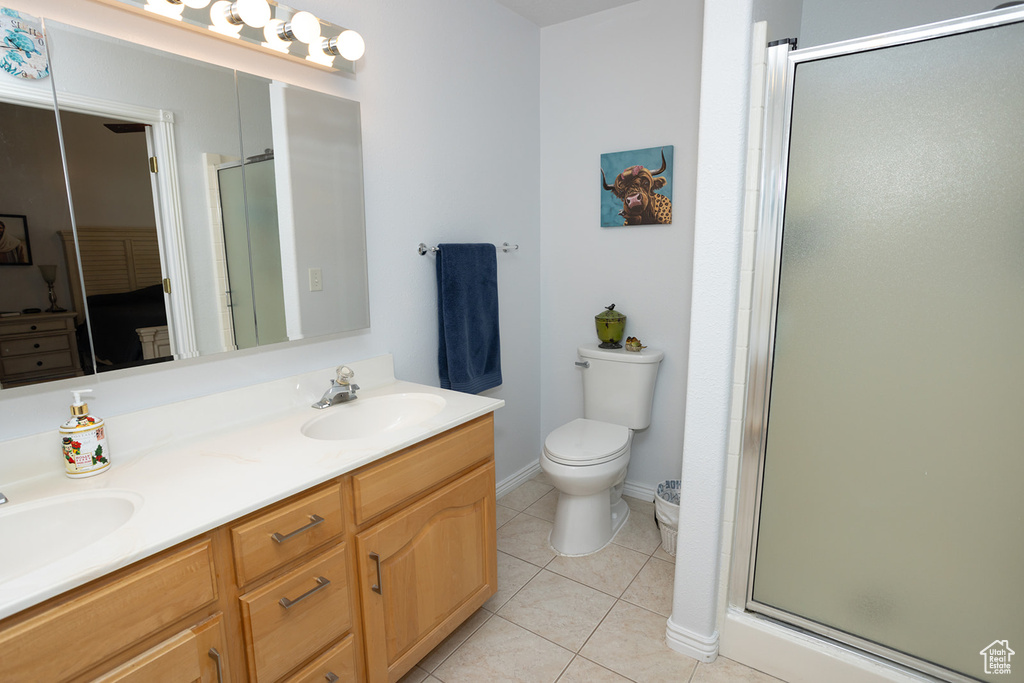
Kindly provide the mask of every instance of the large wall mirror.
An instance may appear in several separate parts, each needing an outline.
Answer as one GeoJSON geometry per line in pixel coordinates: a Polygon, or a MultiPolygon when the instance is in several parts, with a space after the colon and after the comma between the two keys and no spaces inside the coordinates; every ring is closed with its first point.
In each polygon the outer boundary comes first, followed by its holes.
{"type": "Polygon", "coordinates": [[[51,74],[40,81],[0,73],[0,159],[6,181],[0,184],[0,218],[10,243],[12,234],[31,247],[31,256],[10,267],[0,262],[0,386],[9,387],[363,329],[369,326],[359,103],[158,51],[51,21],[45,23],[51,74]]]}

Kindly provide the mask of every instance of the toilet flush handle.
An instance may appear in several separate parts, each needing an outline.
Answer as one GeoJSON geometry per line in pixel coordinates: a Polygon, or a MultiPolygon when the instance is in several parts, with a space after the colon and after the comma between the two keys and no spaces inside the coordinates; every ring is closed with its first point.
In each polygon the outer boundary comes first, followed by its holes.
{"type": "Polygon", "coordinates": [[[577,361],[576,360],[575,365],[582,368],[588,368],[591,366],[590,365],[589,361],[577,361]]]}

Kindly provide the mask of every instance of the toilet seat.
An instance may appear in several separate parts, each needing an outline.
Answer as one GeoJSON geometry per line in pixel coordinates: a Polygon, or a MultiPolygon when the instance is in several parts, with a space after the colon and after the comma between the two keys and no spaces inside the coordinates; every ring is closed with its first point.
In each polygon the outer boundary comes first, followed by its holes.
{"type": "Polygon", "coordinates": [[[548,458],[554,462],[569,466],[587,466],[605,463],[620,457],[628,450],[631,433],[627,427],[620,425],[583,418],[578,418],[552,431],[544,441],[544,451],[548,458]]]}

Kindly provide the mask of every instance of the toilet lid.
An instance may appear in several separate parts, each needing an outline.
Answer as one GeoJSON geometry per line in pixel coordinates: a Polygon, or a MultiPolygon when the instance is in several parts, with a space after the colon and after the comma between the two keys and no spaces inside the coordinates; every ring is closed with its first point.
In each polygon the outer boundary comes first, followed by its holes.
{"type": "Polygon", "coordinates": [[[550,459],[563,464],[576,466],[600,464],[614,459],[624,452],[629,442],[630,430],[624,426],[582,418],[578,418],[552,431],[545,440],[545,452],[550,459]]]}

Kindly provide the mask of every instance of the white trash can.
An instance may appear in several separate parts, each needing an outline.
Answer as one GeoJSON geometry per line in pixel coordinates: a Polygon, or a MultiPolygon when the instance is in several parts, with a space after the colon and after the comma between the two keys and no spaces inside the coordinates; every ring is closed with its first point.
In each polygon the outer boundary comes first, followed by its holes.
{"type": "Polygon", "coordinates": [[[679,517],[679,510],[681,491],[681,480],[665,480],[657,486],[655,503],[656,507],[656,515],[661,533],[663,547],[669,554],[675,556],[679,517]]]}

